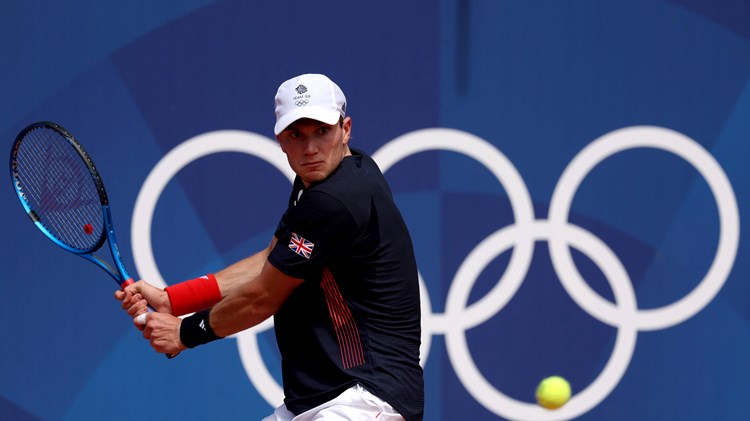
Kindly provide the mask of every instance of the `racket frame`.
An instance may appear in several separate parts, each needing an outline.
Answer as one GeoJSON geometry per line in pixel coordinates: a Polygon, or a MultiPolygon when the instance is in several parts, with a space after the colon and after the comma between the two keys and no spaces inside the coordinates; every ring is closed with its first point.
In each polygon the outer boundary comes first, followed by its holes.
{"type": "Polygon", "coordinates": [[[79,256],[97,265],[107,273],[123,288],[133,281],[128,282],[131,278],[122,260],[113,226],[108,198],[101,177],[92,160],[79,142],[63,127],[55,123],[47,121],[40,121],[29,125],[17,135],[10,155],[10,171],[14,190],[26,213],[39,230],[55,244],[66,251],[79,256]],[[62,135],[75,150],[86,166],[94,181],[102,208],[104,232],[98,242],[88,249],[83,250],[70,246],[59,239],[48,230],[31,207],[19,180],[19,175],[16,162],[17,155],[24,138],[28,132],[38,128],[46,128],[51,129],[62,135]],[[105,240],[107,240],[115,267],[93,253],[101,248],[105,240]]]}
{"type": "MultiPolygon", "coordinates": [[[[21,203],[27,214],[34,223],[52,242],[70,253],[77,255],[97,265],[112,277],[122,289],[134,282],[125,267],[119,249],[112,221],[108,198],[101,177],[92,160],[79,142],[63,127],[55,123],[47,121],[40,121],[29,125],[17,135],[10,156],[10,169],[13,187],[21,203]],[[103,212],[104,235],[90,248],[83,250],[69,246],[55,236],[44,225],[31,207],[19,181],[16,159],[20,147],[26,134],[30,131],[42,127],[49,128],[61,134],[74,148],[87,167],[95,183],[103,212]],[[116,268],[93,253],[101,248],[106,238],[116,268]]],[[[176,357],[180,352],[164,355],[169,359],[176,357]]],[[[152,313],[153,309],[149,307],[148,311],[152,313]]]]}

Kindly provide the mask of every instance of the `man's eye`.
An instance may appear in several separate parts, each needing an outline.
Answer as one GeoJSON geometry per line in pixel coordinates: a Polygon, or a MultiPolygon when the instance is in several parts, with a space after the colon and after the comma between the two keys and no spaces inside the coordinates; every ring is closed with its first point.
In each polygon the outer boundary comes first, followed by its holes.
{"type": "Polygon", "coordinates": [[[330,128],[326,127],[321,127],[320,129],[320,133],[323,135],[327,134],[330,130],[330,128]]]}

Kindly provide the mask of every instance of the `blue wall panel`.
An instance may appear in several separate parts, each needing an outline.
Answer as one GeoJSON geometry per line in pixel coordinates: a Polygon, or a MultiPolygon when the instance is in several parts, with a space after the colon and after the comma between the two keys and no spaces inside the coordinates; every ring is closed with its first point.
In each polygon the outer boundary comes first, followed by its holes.
{"type": "MultiPolygon", "coordinates": [[[[259,154],[217,151],[216,144],[231,135],[253,152],[258,136],[273,141],[273,95],[280,82],[302,72],[326,72],[346,91],[353,123],[353,145],[372,153],[383,166],[412,234],[427,299],[424,304],[426,419],[740,420],[750,411],[744,379],[750,375],[750,287],[747,249],[750,183],[746,164],[750,154],[750,7],[746,1],[482,1],[460,0],[396,2],[194,0],[175,2],[56,2],[39,0],[0,3],[0,138],[9,150],[17,131],[35,120],[53,120],[68,128],[90,151],[105,179],[126,264],[143,277],[157,276],[144,259],[152,249],[160,282],[173,283],[223,267],[267,245],[290,189],[287,177],[259,154]],[[534,388],[542,377],[558,373],[570,379],[575,397],[560,411],[546,411],[533,405],[534,388]],[[153,170],[167,161],[173,171],[156,203],[137,202],[145,186],[155,181],[153,170]],[[176,147],[198,141],[203,152],[181,167],[172,160],[176,147]],[[150,230],[139,217],[153,208],[150,230]],[[467,309],[490,308],[483,319],[467,309]]],[[[175,419],[258,419],[271,412],[277,385],[259,384],[258,372],[279,380],[279,359],[271,331],[248,332],[187,352],[170,362],[153,352],[111,297],[115,286],[100,270],[48,244],[21,212],[9,182],[0,188],[4,245],[0,258],[0,316],[6,332],[0,346],[0,419],[26,420],[175,419]]]]}

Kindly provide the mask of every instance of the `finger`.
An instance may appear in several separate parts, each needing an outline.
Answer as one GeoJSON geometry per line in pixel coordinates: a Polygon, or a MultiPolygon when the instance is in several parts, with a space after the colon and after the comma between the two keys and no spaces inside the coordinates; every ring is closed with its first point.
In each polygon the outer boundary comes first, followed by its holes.
{"type": "Polygon", "coordinates": [[[155,338],[150,341],[151,346],[158,352],[168,355],[177,353],[170,351],[171,347],[168,341],[161,339],[155,338]]]}
{"type": "Polygon", "coordinates": [[[129,315],[134,318],[147,311],[147,307],[145,303],[140,304],[137,303],[127,309],[128,315],[129,315]]]}
{"type": "Polygon", "coordinates": [[[124,306],[128,305],[132,298],[132,293],[125,291],[117,291],[121,293],[120,294],[123,307],[124,306]]]}
{"type": "Polygon", "coordinates": [[[136,328],[140,331],[143,332],[145,329],[145,325],[142,325],[138,323],[134,320],[133,319],[133,323],[136,328]]]}
{"type": "Polygon", "coordinates": [[[141,304],[137,302],[131,302],[127,304],[129,305],[123,306],[123,308],[131,317],[135,317],[138,310],[143,307],[143,304],[141,304]]]}
{"type": "Polygon", "coordinates": [[[144,331],[146,326],[147,321],[146,319],[148,311],[148,309],[144,308],[141,312],[136,314],[133,320],[133,322],[136,327],[139,331],[144,331]]]}
{"type": "Polygon", "coordinates": [[[148,340],[151,340],[154,332],[153,326],[149,326],[149,318],[148,313],[134,318],[134,323],[139,323],[142,327],[143,337],[148,340]]]}
{"type": "Polygon", "coordinates": [[[137,282],[132,284],[131,284],[124,288],[123,290],[124,292],[132,294],[137,293],[140,291],[140,287],[137,282]]]}
{"type": "Polygon", "coordinates": [[[125,294],[124,291],[120,290],[116,290],[114,294],[115,298],[120,301],[121,301],[125,298],[125,294]]]}

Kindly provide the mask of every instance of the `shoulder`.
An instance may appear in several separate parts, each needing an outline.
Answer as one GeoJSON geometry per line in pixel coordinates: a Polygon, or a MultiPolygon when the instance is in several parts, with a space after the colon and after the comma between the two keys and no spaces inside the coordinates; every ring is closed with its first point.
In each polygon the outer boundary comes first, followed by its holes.
{"type": "Polygon", "coordinates": [[[331,209],[339,207],[338,211],[345,210],[357,219],[369,213],[372,199],[381,182],[382,174],[373,160],[366,154],[358,150],[352,150],[352,155],[345,158],[337,170],[328,178],[322,182],[311,187],[302,195],[307,197],[310,204],[315,203],[316,208],[320,206],[331,209]]]}

